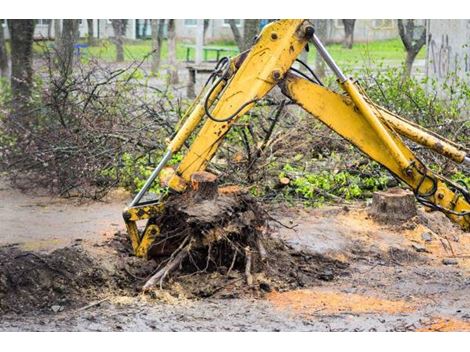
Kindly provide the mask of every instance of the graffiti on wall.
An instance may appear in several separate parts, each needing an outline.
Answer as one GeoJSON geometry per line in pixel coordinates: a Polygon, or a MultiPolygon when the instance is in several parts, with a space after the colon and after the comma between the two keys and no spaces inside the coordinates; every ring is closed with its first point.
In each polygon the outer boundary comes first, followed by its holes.
{"type": "Polygon", "coordinates": [[[449,34],[442,34],[437,41],[430,33],[429,38],[429,68],[431,75],[441,79],[447,77],[450,73],[459,71],[470,72],[470,46],[467,44],[462,47],[462,50],[453,50],[452,46],[449,42],[449,34]]]}

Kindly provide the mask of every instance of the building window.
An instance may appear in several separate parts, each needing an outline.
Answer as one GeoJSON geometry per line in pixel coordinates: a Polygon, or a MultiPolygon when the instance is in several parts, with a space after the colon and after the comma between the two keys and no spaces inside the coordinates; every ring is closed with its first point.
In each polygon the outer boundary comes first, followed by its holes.
{"type": "Polygon", "coordinates": [[[52,20],[50,19],[38,19],[37,22],[38,25],[48,25],[50,24],[52,20]]]}
{"type": "Polygon", "coordinates": [[[335,19],[334,22],[335,27],[338,28],[344,28],[344,25],[342,19],[335,19]]]}
{"type": "Polygon", "coordinates": [[[197,24],[197,19],[184,19],[184,25],[187,26],[196,26],[197,24]]]}
{"type": "Polygon", "coordinates": [[[393,28],[393,20],[391,19],[376,19],[372,20],[372,27],[376,29],[388,29],[393,28]]]}
{"type": "MultiPolygon", "coordinates": [[[[223,22],[223,26],[230,26],[229,21],[229,19],[224,19],[223,22]]],[[[237,27],[240,27],[241,25],[241,20],[239,19],[235,19],[235,23],[237,27]]]]}

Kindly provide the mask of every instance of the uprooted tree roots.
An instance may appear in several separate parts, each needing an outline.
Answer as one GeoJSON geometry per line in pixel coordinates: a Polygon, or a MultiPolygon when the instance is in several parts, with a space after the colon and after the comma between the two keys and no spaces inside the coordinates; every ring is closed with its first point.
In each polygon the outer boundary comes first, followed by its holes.
{"type": "Polygon", "coordinates": [[[237,187],[229,187],[218,188],[216,177],[208,172],[198,172],[192,176],[192,190],[181,195],[174,196],[167,201],[165,212],[159,220],[161,231],[159,236],[149,251],[149,255],[158,262],[158,270],[143,286],[144,291],[163,284],[164,279],[173,271],[179,269],[184,273],[193,273],[223,272],[227,275],[234,270],[244,273],[247,284],[253,285],[253,274],[262,270],[266,259],[266,251],[264,243],[264,237],[267,231],[267,218],[266,214],[251,197],[245,194],[237,187]]]}

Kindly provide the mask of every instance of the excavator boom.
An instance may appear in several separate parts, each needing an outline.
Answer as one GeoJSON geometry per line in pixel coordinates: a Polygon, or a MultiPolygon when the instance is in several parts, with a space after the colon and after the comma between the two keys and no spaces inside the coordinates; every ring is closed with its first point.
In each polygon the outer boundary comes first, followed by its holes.
{"type": "Polygon", "coordinates": [[[470,160],[465,151],[457,145],[373,103],[359,85],[346,77],[314,33],[314,29],[308,20],[280,20],[267,25],[260,34],[250,50],[232,59],[223,59],[217,66],[212,77],[214,81],[212,85],[204,89],[189,110],[185,121],[171,142],[162,160],[137,196],[123,214],[136,256],[146,256],[148,249],[158,234],[159,228],[155,220],[164,208],[164,202],[141,204],[142,198],[170,158],[181,149],[184,143],[206,117],[205,121],[168,184],[171,190],[181,192],[185,190],[193,173],[204,170],[233,124],[276,86],[290,99],[355,146],[369,157],[383,166],[412,189],[417,199],[426,206],[443,212],[464,229],[470,230],[470,195],[464,186],[452,182],[430,171],[401,139],[402,135],[456,162],[469,164],[470,160]],[[313,43],[319,53],[336,76],[346,95],[342,95],[323,87],[320,82],[312,79],[292,68],[293,63],[309,42],[313,43]],[[148,219],[147,225],[142,233],[138,231],[136,221],[148,219]]]}

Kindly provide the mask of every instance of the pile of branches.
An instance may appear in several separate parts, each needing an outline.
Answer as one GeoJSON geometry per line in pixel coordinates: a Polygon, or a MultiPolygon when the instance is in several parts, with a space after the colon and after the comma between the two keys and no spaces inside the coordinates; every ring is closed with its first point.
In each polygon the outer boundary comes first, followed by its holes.
{"type": "Polygon", "coordinates": [[[34,100],[24,117],[10,114],[2,122],[2,137],[0,147],[2,158],[2,169],[6,170],[12,182],[18,187],[26,190],[44,188],[50,193],[62,196],[74,196],[100,198],[112,187],[120,183],[123,154],[127,153],[138,159],[164,149],[163,141],[173,132],[173,127],[179,118],[182,102],[172,97],[171,92],[154,87],[142,79],[146,74],[142,67],[144,61],[132,63],[125,67],[115,67],[92,60],[85,63],[76,58],[71,62],[66,62],[53,50],[45,48],[41,63],[43,70],[38,72],[33,94],[34,100]]]}

